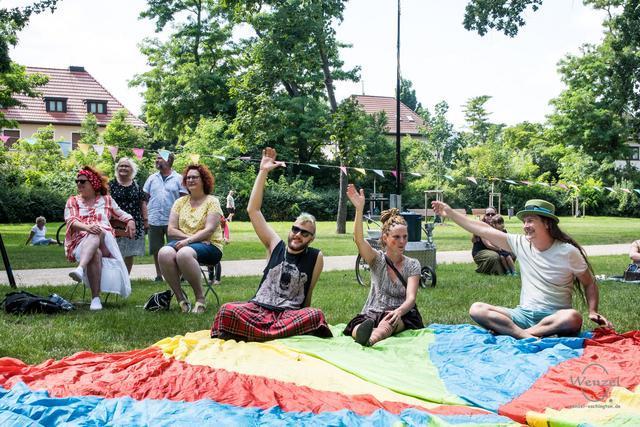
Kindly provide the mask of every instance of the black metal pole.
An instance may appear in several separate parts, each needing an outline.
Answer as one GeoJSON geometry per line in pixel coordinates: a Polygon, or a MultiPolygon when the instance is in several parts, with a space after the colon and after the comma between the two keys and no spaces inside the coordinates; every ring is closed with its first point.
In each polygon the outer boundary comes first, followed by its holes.
{"type": "Polygon", "coordinates": [[[399,197],[401,193],[401,162],[400,155],[401,151],[400,132],[400,86],[401,82],[400,67],[400,32],[401,0],[398,0],[397,17],[397,73],[396,96],[396,193],[399,197]]]}
{"type": "Polygon", "coordinates": [[[3,242],[2,236],[0,233],[0,250],[8,279],[10,287],[13,288],[17,288],[15,280],[6,250],[5,246],[3,242]]]}

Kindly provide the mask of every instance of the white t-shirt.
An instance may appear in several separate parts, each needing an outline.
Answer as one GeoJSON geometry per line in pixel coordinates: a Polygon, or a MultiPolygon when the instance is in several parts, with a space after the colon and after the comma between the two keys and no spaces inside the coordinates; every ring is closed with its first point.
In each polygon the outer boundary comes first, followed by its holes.
{"type": "Polygon", "coordinates": [[[234,199],[232,195],[227,195],[226,202],[226,207],[229,208],[235,208],[235,203],[234,199]]]}
{"type": "Polygon", "coordinates": [[[33,238],[32,239],[32,244],[35,244],[40,242],[41,241],[46,240],[46,226],[45,226],[41,229],[36,225],[34,225],[31,230],[34,234],[33,238]]]}
{"type": "Polygon", "coordinates": [[[573,277],[583,273],[588,269],[588,265],[578,249],[571,244],[562,242],[556,240],[550,248],[544,251],[537,250],[523,235],[507,234],[508,241],[512,253],[516,255],[520,264],[522,284],[520,298],[520,307],[531,310],[545,310],[552,311],[572,307],[573,277]]]}

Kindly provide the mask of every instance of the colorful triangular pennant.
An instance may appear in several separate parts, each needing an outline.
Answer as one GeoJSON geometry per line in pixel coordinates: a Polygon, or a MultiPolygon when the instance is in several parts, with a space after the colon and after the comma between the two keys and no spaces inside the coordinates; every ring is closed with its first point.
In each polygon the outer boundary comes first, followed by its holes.
{"type": "Polygon", "coordinates": [[[99,155],[97,156],[102,156],[103,152],[104,152],[105,146],[100,144],[95,144],[94,143],[93,148],[96,152],[99,155]]]}
{"type": "Polygon", "coordinates": [[[69,154],[71,150],[72,146],[72,144],[71,142],[63,141],[59,141],[58,144],[60,146],[62,153],[63,157],[65,157],[66,158],[69,154]]]}
{"type": "Polygon", "coordinates": [[[142,148],[133,148],[132,150],[138,159],[138,160],[142,160],[143,159],[143,155],[145,150],[142,148]]]}
{"type": "Polygon", "coordinates": [[[78,143],[77,146],[80,151],[84,154],[88,154],[90,147],[90,145],[88,144],[82,143],[78,143]]]}
{"type": "Polygon", "coordinates": [[[114,161],[116,160],[117,155],[119,148],[114,146],[109,146],[107,147],[114,161]]]}

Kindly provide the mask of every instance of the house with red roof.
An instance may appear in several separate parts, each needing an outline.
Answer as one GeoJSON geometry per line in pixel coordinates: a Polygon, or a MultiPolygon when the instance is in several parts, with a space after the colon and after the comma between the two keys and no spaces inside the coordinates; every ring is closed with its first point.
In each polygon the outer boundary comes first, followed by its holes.
{"type": "MultiPolygon", "coordinates": [[[[54,126],[55,132],[54,139],[72,142],[74,149],[82,136],[81,124],[88,113],[93,113],[97,119],[99,130],[104,130],[115,113],[125,107],[89,73],[82,66],[71,66],[65,69],[34,67],[26,67],[27,73],[39,73],[48,76],[49,80],[47,84],[37,89],[42,96],[33,98],[22,95],[15,96],[24,105],[1,110],[7,119],[13,120],[18,123],[18,127],[1,129],[1,135],[9,137],[4,146],[9,147],[20,138],[29,138],[40,128],[50,124],[54,126]]],[[[126,117],[127,122],[136,127],[145,127],[145,123],[130,113],[126,117]]]]}
{"type": "MultiPolygon", "coordinates": [[[[373,114],[381,112],[385,112],[387,120],[385,128],[387,136],[395,138],[396,132],[396,97],[364,95],[353,95],[353,97],[363,108],[368,114],[373,114]]],[[[413,138],[422,139],[424,138],[419,129],[425,124],[420,116],[414,111],[401,102],[400,105],[400,133],[402,137],[409,136],[413,138]]]]}

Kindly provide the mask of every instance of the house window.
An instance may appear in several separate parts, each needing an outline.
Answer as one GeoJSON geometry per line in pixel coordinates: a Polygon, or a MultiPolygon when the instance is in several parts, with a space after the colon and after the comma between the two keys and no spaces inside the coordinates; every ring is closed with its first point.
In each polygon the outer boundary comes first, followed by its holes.
{"type": "Polygon", "coordinates": [[[78,144],[81,140],[84,134],[81,132],[72,132],[71,136],[72,138],[72,149],[77,149],[78,145],[78,144]]]}
{"type": "Polygon", "coordinates": [[[629,159],[632,160],[640,160],[640,147],[636,146],[632,146],[630,147],[629,148],[629,159]]]}
{"type": "Polygon", "coordinates": [[[99,114],[106,114],[107,112],[107,103],[104,101],[87,101],[86,103],[87,107],[87,111],[88,113],[99,114]]]}
{"type": "Polygon", "coordinates": [[[67,99],[63,98],[45,98],[45,106],[47,112],[67,112],[67,99]]]}
{"type": "Polygon", "coordinates": [[[14,130],[10,130],[6,129],[2,131],[3,136],[6,136],[10,138],[4,143],[4,147],[8,148],[12,146],[20,138],[21,134],[19,129],[14,130]]]}

